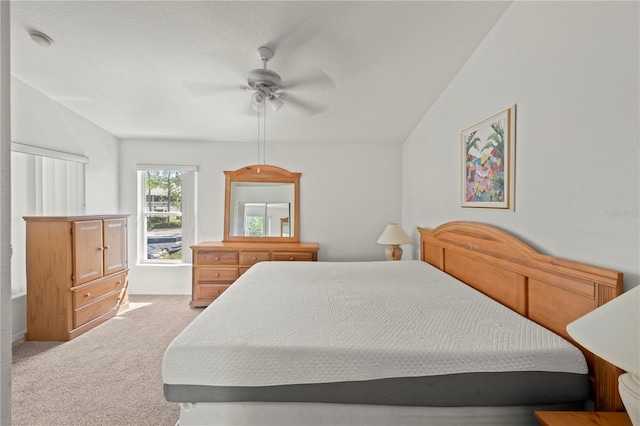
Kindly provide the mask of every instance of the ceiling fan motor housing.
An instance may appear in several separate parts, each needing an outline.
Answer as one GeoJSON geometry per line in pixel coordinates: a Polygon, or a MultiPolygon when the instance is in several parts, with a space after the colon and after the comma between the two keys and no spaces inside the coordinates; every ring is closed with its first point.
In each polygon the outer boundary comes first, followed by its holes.
{"type": "Polygon", "coordinates": [[[272,92],[277,91],[282,83],[282,79],[279,74],[273,71],[266,69],[255,69],[249,72],[248,80],[248,84],[251,88],[256,89],[260,86],[266,86],[270,88],[272,92]]]}

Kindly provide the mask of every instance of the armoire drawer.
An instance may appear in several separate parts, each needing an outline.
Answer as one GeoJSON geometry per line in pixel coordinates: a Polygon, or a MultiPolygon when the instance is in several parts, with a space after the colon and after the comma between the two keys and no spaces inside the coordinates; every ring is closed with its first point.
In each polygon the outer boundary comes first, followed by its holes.
{"type": "Polygon", "coordinates": [[[73,291],[74,308],[78,308],[95,300],[113,291],[120,290],[124,287],[126,280],[126,273],[122,273],[107,278],[87,286],[77,289],[73,291]]]}
{"type": "Polygon", "coordinates": [[[86,304],[81,307],[74,310],[74,329],[105,313],[119,306],[121,298],[121,291],[114,291],[114,292],[106,295],[101,298],[97,299],[90,303],[86,304]]]}
{"type": "Polygon", "coordinates": [[[195,277],[195,282],[199,283],[204,282],[227,282],[236,280],[238,277],[238,268],[236,267],[233,268],[229,267],[199,267],[194,269],[195,277]]]}

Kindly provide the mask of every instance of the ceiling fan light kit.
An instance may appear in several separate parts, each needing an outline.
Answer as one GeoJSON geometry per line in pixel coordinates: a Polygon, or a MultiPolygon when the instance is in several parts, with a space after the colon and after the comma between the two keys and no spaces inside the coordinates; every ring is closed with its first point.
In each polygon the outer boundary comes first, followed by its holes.
{"type": "Polygon", "coordinates": [[[284,107],[284,103],[279,97],[273,96],[269,98],[269,103],[272,108],[274,111],[278,111],[283,105],[284,107]]]}

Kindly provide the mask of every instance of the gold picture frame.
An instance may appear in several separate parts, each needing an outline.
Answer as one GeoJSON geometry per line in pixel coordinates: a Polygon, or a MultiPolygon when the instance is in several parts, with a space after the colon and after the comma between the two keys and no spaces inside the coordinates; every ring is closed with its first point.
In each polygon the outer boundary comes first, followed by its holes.
{"type": "Polygon", "coordinates": [[[514,209],[515,138],[515,105],[461,132],[462,158],[461,188],[462,194],[461,207],[505,209],[514,209]]]}

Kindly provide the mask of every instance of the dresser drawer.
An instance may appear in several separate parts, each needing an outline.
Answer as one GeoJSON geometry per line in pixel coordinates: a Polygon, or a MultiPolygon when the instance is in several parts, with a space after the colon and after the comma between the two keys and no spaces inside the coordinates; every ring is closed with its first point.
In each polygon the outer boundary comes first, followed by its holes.
{"type": "Polygon", "coordinates": [[[124,287],[126,280],[126,274],[122,273],[112,277],[109,277],[94,284],[80,288],[74,291],[73,292],[74,307],[78,308],[99,298],[111,292],[120,290],[124,287]]]}
{"type": "Polygon", "coordinates": [[[221,295],[229,286],[229,284],[200,284],[196,286],[196,299],[214,299],[221,295]]]}
{"type": "Polygon", "coordinates": [[[196,257],[196,264],[201,265],[211,265],[224,264],[233,265],[238,264],[238,251],[208,250],[198,250],[196,257]]]}
{"type": "Polygon", "coordinates": [[[252,265],[259,262],[266,261],[270,261],[270,253],[267,251],[244,251],[240,253],[240,265],[252,265]]]}
{"type": "Polygon", "coordinates": [[[272,252],[272,261],[309,261],[313,260],[313,252],[272,252]]]}
{"type": "Polygon", "coordinates": [[[238,268],[225,267],[208,268],[204,267],[200,267],[194,269],[195,279],[195,283],[208,282],[222,282],[233,281],[238,278],[238,268]]]}
{"type": "Polygon", "coordinates": [[[74,329],[105,313],[115,308],[120,304],[121,296],[121,291],[114,291],[114,292],[106,295],[101,298],[97,299],[90,303],[86,304],[81,307],[74,310],[74,329]]]}

